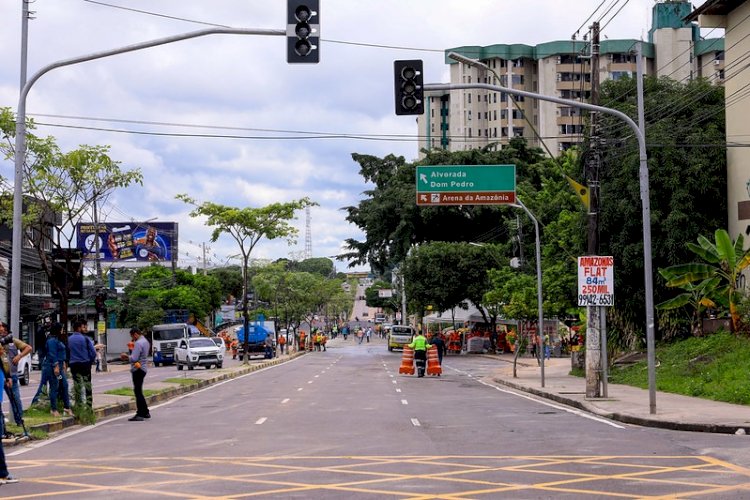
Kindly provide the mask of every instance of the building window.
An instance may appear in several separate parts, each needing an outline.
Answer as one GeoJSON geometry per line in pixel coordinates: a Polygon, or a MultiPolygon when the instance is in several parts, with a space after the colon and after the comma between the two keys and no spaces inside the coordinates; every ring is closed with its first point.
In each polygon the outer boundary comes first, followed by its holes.
{"type": "Polygon", "coordinates": [[[470,104],[471,104],[472,100],[471,97],[471,93],[468,93],[466,94],[467,98],[467,103],[470,104]]]}
{"type": "Polygon", "coordinates": [[[514,137],[522,137],[524,132],[524,128],[522,127],[514,127],[513,129],[513,133],[514,137]]]}

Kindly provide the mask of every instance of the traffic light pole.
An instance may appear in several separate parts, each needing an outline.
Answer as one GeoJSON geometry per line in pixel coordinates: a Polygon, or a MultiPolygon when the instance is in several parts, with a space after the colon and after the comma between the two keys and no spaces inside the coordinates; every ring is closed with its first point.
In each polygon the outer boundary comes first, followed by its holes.
{"type": "MultiPolygon", "coordinates": [[[[477,84],[424,84],[424,92],[435,91],[445,91],[470,89],[475,90],[487,90],[551,102],[563,105],[612,115],[622,120],[630,127],[638,141],[640,166],[639,170],[640,192],[642,207],[642,218],[646,312],[646,330],[649,366],[649,373],[653,373],[654,369],[651,365],[656,357],[653,355],[655,331],[653,295],[653,275],[652,266],[649,182],[645,136],[636,123],[627,115],[617,110],[605,107],[511,88],[487,84],[475,83],[477,84]]],[[[649,403],[651,415],[656,413],[655,390],[655,378],[649,376],[649,403]]],[[[475,64],[480,62],[455,53],[450,53],[449,57],[468,64],[475,64]]]]}
{"type": "Polygon", "coordinates": [[[10,322],[12,328],[19,328],[20,321],[21,272],[22,234],[23,170],[26,153],[26,102],[28,94],[36,81],[45,74],[54,69],[124,53],[131,52],[184,40],[216,34],[286,36],[287,30],[228,28],[209,28],[152,40],[122,47],[58,61],[44,66],[29,78],[23,85],[20,92],[16,118],[15,157],[12,232],[11,301],[10,322]]]}

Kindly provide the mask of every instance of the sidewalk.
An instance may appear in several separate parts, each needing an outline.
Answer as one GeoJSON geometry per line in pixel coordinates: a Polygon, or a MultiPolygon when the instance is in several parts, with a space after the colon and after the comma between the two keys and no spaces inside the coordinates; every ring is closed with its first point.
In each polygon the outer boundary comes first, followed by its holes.
{"type": "Polygon", "coordinates": [[[535,360],[528,358],[519,358],[517,365],[517,378],[513,378],[513,354],[491,355],[481,355],[496,359],[500,365],[493,376],[495,382],[613,420],[631,424],[675,430],[722,433],[750,433],[750,406],[738,405],[656,391],[655,399],[656,413],[650,414],[649,390],[624,385],[608,384],[608,398],[586,399],[586,382],[584,378],[569,375],[572,365],[569,357],[545,360],[545,385],[541,388],[541,371],[535,360]]]}

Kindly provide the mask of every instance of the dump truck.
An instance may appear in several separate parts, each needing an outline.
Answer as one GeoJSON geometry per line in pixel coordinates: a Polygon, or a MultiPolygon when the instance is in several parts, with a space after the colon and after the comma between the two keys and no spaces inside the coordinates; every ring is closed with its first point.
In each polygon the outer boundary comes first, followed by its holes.
{"type": "MultiPolygon", "coordinates": [[[[274,342],[274,357],[275,355],[275,336],[274,323],[271,321],[255,321],[248,324],[248,350],[247,354],[249,358],[253,356],[265,356],[265,340],[268,334],[270,333],[274,342]]],[[[238,355],[241,362],[245,357],[245,333],[244,326],[240,326],[234,331],[238,342],[238,355]]]]}

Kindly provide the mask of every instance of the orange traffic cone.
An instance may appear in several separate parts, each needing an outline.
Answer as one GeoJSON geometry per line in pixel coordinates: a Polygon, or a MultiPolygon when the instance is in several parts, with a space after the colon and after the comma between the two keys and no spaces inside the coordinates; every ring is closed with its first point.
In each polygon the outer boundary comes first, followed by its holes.
{"type": "Polygon", "coordinates": [[[442,369],[438,357],[437,346],[431,346],[427,351],[427,369],[426,371],[428,375],[434,375],[438,376],[442,373],[442,369]]]}
{"type": "Polygon", "coordinates": [[[401,365],[399,369],[399,374],[408,374],[413,375],[415,371],[414,368],[414,350],[408,346],[404,346],[401,365]]]}

